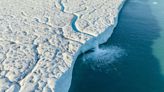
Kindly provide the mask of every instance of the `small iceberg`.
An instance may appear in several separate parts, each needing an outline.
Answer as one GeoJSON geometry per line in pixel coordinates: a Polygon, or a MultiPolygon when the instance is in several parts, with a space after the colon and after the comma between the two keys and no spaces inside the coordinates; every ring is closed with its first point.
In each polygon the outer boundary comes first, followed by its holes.
{"type": "Polygon", "coordinates": [[[153,4],[156,5],[159,3],[155,1],[154,0],[153,4]]]}

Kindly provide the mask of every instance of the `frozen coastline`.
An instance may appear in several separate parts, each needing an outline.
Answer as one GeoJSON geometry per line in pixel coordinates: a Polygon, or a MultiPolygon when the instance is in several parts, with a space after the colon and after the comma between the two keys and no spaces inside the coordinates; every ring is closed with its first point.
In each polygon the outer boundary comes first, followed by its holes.
{"type": "Polygon", "coordinates": [[[69,69],[60,77],[61,78],[57,80],[55,92],[68,92],[71,85],[72,75],[74,65],[77,58],[80,54],[85,52],[89,50],[89,49],[96,48],[96,45],[99,44],[105,43],[111,36],[115,27],[117,26],[118,21],[119,13],[123,7],[126,1],[122,1],[122,2],[118,8],[119,11],[117,16],[116,16],[114,21],[114,25],[110,26],[103,32],[99,35],[93,38],[92,38],[85,43],[85,44],[81,46],[77,53],[76,53],[74,58],[73,61],[72,65],[71,65],[70,69],[69,69]]]}
{"type": "Polygon", "coordinates": [[[69,88],[71,82],[72,72],[73,66],[78,55],[94,47],[96,43],[100,44],[105,42],[111,35],[113,30],[117,23],[117,19],[119,10],[123,5],[123,0],[102,0],[101,2],[98,0],[59,0],[30,0],[26,0],[22,1],[18,0],[1,0],[0,3],[0,51],[0,92],[6,91],[7,92],[29,92],[33,91],[40,92],[50,92],[55,90],[55,92],[67,92],[69,88]],[[72,28],[72,22],[76,29],[72,28]],[[77,18],[73,22],[75,15],[77,18]]]}

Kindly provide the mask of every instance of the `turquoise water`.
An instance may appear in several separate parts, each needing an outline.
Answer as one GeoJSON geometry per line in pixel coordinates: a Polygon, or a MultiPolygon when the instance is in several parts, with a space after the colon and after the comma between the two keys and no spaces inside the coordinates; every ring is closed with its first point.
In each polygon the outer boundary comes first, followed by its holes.
{"type": "Polygon", "coordinates": [[[71,25],[74,31],[77,32],[78,32],[78,30],[76,26],[76,21],[78,18],[75,14],[72,20],[71,25]]]}
{"type": "MultiPolygon", "coordinates": [[[[164,11],[164,7],[163,3],[164,5],[164,0],[157,0],[156,2],[158,3],[155,5],[151,4],[151,8],[153,12],[152,12],[154,16],[155,16],[157,21],[158,21],[158,24],[160,28],[160,37],[154,41],[152,48],[153,48],[153,54],[159,59],[161,68],[161,72],[163,75],[164,77],[164,14],[163,9],[164,11]]],[[[154,1],[152,0],[150,0],[149,3],[149,4],[154,1]]]]}
{"type": "Polygon", "coordinates": [[[59,3],[61,7],[61,11],[64,12],[65,8],[61,0],[58,0],[59,3]]]}
{"type": "Polygon", "coordinates": [[[101,44],[98,50],[91,50],[79,56],[74,66],[73,73],[72,83],[69,92],[164,92],[164,11],[163,13],[164,7],[164,1],[160,0],[152,1],[154,0],[128,0],[121,12],[119,16],[119,20],[118,24],[113,33],[110,39],[105,44],[101,44]]]}

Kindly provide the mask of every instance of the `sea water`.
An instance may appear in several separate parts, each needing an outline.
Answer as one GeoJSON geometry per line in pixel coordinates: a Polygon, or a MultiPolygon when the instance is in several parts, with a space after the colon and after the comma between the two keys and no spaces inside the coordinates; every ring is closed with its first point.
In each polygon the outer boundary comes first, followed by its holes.
{"type": "Polygon", "coordinates": [[[107,43],[96,46],[98,47],[80,55],[76,61],[73,71],[73,76],[71,86],[69,92],[164,92],[164,11],[163,13],[164,8],[163,3],[164,5],[164,0],[128,0],[120,13],[119,18],[118,24],[114,31],[112,35],[107,42],[107,43]]]}

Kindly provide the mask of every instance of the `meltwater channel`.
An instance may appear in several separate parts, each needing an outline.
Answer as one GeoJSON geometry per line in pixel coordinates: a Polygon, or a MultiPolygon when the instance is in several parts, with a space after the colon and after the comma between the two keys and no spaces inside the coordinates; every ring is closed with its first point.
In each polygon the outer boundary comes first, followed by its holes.
{"type": "Polygon", "coordinates": [[[98,47],[85,53],[80,55],[76,61],[73,71],[73,76],[71,86],[68,92],[164,92],[164,11],[163,13],[164,7],[164,0],[128,0],[120,13],[119,18],[118,24],[109,40],[104,44],[99,45],[98,47]]]}

